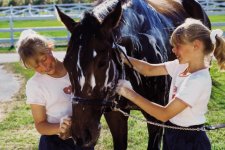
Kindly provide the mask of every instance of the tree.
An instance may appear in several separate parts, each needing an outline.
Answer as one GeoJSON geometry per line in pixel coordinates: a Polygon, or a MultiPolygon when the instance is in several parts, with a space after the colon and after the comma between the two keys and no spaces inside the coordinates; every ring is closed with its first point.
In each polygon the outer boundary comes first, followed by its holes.
{"type": "Polygon", "coordinates": [[[64,4],[69,3],[74,3],[73,0],[63,0],[63,2],[64,4]]]}
{"type": "Polygon", "coordinates": [[[14,6],[17,6],[17,4],[16,0],[10,0],[8,4],[8,6],[12,6],[10,5],[14,6]]]}
{"type": "Polygon", "coordinates": [[[36,5],[38,5],[45,4],[45,0],[33,0],[33,4],[36,5]]]}

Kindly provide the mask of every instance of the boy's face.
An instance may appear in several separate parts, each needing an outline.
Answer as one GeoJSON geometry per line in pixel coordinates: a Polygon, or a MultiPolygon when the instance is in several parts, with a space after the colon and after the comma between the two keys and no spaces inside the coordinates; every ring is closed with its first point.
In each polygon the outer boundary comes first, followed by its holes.
{"type": "Polygon", "coordinates": [[[55,73],[56,65],[56,60],[51,51],[50,51],[47,53],[41,54],[41,53],[27,59],[26,63],[29,69],[30,68],[34,70],[39,73],[44,74],[53,75],[55,73]]]}

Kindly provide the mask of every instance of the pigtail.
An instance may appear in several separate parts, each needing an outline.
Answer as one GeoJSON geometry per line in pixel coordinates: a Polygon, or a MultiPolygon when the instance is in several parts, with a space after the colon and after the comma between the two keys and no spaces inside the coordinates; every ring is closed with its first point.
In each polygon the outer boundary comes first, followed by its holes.
{"type": "Polygon", "coordinates": [[[221,36],[216,36],[216,40],[214,52],[214,55],[216,59],[219,66],[220,70],[225,70],[225,39],[221,36]]]}

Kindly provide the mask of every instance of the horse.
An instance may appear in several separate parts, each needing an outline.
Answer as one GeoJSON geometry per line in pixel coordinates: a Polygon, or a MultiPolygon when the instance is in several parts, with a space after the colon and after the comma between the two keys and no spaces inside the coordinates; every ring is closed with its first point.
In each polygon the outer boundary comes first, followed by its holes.
{"type": "MultiPolygon", "coordinates": [[[[172,31],[186,19],[190,17],[201,20],[207,27],[211,28],[209,19],[199,3],[194,0],[108,0],[97,4],[93,9],[85,12],[79,22],[74,21],[73,19],[64,13],[56,6],[58,16],[65,26],[71,34],[64,60],[64,64],[69,74],[72,87],[73,102],[72,127],[72,136],[77,145],[84,147],[91,147],[95,145],[100,134],[101,126],[100,120],[102,115],[104,115],[112,135],[114,148],[116,150],[123,150],[127,149],[127,135],[128,117],[117,111],[112,111],[118,108],[129,114],[132,109],[139,109],[135,105],[120,97],[116,93],[116,87],[119,79],[126,79],[131,83],[135,91],[147,98],[161,105],[166,105],[168,101],[168,93],[171,80],[169,76],[149,77],[145,77],[134,71],[131,67],[122,65],[120,55],[126,51],[126,55],[152,63],[161,63],[175,59],[169,40],[172,31]]],[[[148,144],[148,149],[159,149],[162,135],[162,128],[149,124],[147,126],[149,135],[148,144]]],[[[158,122],[155,118],[142,111],[142,113],[147,120],[158,122]]]]}

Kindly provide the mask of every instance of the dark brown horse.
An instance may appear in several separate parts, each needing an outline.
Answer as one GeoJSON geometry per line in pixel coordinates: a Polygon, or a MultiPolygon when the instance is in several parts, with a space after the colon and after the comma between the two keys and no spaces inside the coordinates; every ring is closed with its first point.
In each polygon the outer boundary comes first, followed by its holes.
{"type": "MultiPolygon", "coordinates": [[[[68,71],[72,85],[74,97],[73,102],[72,131],[72,135],[77,144],[86,147],[95,145],[100,134],[101,125],[100,124],[100,117],[104,114],[113,137],[114,149],[123,150],[127,148],[127,122],[128,118],[119,112],[109,111],[114,105],[116,101],[121,109],[129,113],[131,109],[135,109],[135,107],[124,99],[118,99],[115,90],[116,85],[119,79],[124,78],[130,81],[135,91],[136,91],[145,97],[163,105],[167,104],[170,79],[168,76],[153,77],[146,77],[134,72],[131,68],[122,65],[119,55],[121,50],[125,50],[127,55],[153,63],[160,63],[174,59],[169,41],[170,35],[174,28],[182,23],[188,17],[199,19],[210,28],[210,23],[208,17],[199,4],[193,0],[114,0],[108,0],[99,4],[92,10],[86,12],[80,22],[76,22],[72,19],[63,13],[57,8],[61,20],[71,33],[71,37],[68,46],[67,52],[64,60],[64,64],[68,71]]],[[[148,149],[159,149],[162,135],[162,128],[154,126],[148,124],[149,137],[148,144],[148,149]]],[[[142,112],[147,120],[158,121],[144,112],[142,112]]]]}

